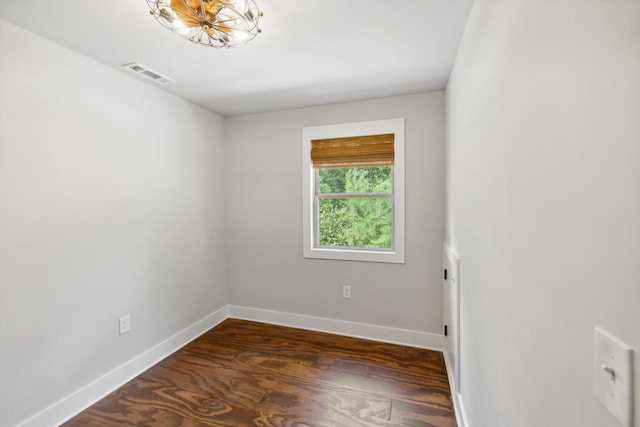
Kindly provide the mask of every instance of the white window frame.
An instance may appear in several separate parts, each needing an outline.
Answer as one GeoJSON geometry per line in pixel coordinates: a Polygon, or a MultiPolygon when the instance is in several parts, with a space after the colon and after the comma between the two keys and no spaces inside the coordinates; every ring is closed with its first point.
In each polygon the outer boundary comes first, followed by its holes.
{"type": "Polygon", "coordinates": [[[405,263],[405,170],[404,166],[405,130],[405,118],[394,119],[311,127],[303,127],[303,257],[308,258],[393,263],[405,263]],[[393,187],[394,194],[393,203],[393,223],[392,227],[393,247],[380,249],[373,248],[361,249],[316,247],[315,207],[315,175],[311,162],[310,152],[312,140],[386,134],[394,133],[394,150],[393,187]]]}

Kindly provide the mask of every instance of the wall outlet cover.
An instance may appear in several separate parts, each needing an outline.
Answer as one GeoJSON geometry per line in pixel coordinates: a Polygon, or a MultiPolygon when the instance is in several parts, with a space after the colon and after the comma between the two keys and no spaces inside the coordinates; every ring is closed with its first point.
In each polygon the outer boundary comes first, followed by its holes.
{"type": "Polygon", "coordinates": [[[122,335],[130,331],[131,327],[131,324],[130,315],[127,315],[120,318],[119,319],[119,334],[122,335]]]}
{"type": "Polygon", "coordinates": [[[343,285],[343,298],[348,299],[352,298],[351,297],[351,286],[349,285],[343,285]]]}

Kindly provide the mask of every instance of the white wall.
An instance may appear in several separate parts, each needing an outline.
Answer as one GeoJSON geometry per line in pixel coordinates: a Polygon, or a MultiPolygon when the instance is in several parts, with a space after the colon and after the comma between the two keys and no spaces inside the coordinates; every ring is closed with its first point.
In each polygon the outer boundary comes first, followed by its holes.
{"type": "Polygon", "coordinates": [[[226,304],[223,226],[223,119],[0,20],[0,219],[0,425],[12,426],[226,304]],[[130,313],[133,329],[128,335],[118,336],[117,318],[130,313]]]}
{"type": "Polygon", "coordinates": [[[226,119],[227,238],[228,262],[227,271],[231,294],[231,303],[237,305],[440,334],[442,325],[441,245],[444,235],[444,92],[430,93],[230,118],[226,119]],[[406,117],[406,265],[310,259],[303,259],[302,236],[302,127],[393,118],[406,117]],[[342,284],[352,285],[352,297],[349,301],[342,298],[342,284]]]}
{"type": "Polygon", "coordinates": [[[470,427],[566,427],[575,426],[612,427],[618,425],[592,395],[593,327],[599,324],[635,348],[636,383],[635,413],[640,417],[640,280],[638,274],[640,239],[640,2],[635,0],[581,0],[550,2],[531,0],[476,0],[449,85],[447,96],[447,240],[460,255],[462,346],[461,391],[470,427]]]}

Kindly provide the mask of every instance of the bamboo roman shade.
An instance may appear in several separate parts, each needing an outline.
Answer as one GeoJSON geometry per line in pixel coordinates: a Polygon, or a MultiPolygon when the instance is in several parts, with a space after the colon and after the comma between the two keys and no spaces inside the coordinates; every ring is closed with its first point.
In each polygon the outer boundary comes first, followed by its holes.
{"type": "Polygon", "coordinates": [[[395,134],[391,134],[371,135],[341,138],[337,138],[314,140],[311,141],[311,159],[313,168],[340,168],[394,166],[394,140],[395,134]]]}

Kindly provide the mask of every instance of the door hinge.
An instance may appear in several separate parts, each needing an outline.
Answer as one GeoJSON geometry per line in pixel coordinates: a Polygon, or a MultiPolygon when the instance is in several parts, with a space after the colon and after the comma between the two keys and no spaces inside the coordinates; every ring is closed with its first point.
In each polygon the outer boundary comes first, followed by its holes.
{"type": "Polygon", "coordinates": [[[448,326],[446,325],[444,325],[444,335],[445,337],[448,336],[448,326]]]}

